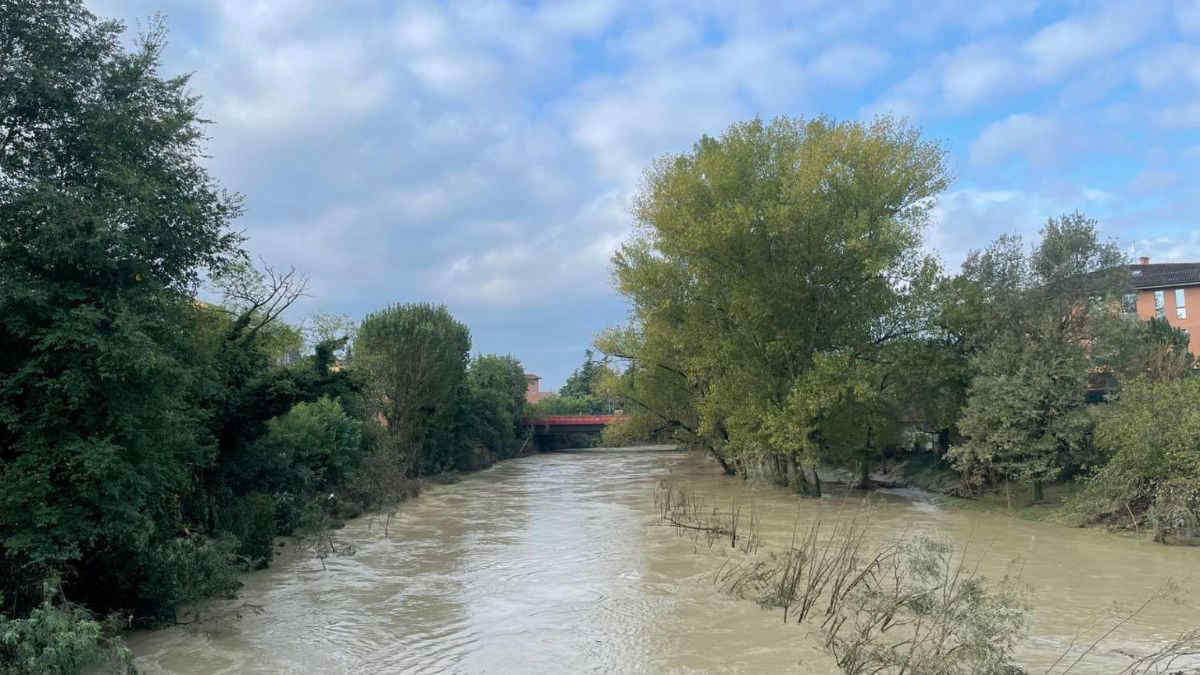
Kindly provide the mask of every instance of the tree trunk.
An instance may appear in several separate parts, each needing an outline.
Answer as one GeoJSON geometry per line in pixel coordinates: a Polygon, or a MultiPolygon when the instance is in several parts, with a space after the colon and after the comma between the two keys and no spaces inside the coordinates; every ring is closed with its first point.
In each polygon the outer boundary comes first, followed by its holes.
{"type": "Polygon", "coordinates": [[[861,490],[869,490],[871,487],[871,481],[869,475],[870,465],[868,459],[864,457],[860,461],[860,474],[859,481],[857,488],[861,490]]]}
{"type": "Polygon", "coordinates": [[[816,466],[812,466],[812,472],[814,488],[814,497],[820,498],[822,495],[821,481],[817,472],[816,466]]]}
{"type": "Polygon", "coordinates": [[[722,469],[725,475],[736,475],[737,471],[727,460],[727,459],[714,448],[710,448],[710,453],[715,459],[722,469]]]}
{"type": "Polygon", "coordinates": [[[1039,480],[1035,480],[1033,483],[1033,503],[1039,503],[1044,501],[1044,487],[1043,482],[1039,480]]]}
{"type": "Polygon", "coordinates": [[[809,496],[813,493],[801,467],[798,465],[794,456],[789,455],[787,459],[787,465],[788,481],[790,485],[796,493],[809,496]]]}

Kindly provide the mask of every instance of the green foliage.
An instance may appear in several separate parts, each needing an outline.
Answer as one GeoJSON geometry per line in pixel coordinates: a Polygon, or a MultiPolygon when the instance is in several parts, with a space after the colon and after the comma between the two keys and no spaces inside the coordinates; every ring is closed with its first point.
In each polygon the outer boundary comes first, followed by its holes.
{"type": "Polygon", "coordinates": [[[1127,333],[1128,322],[1112,310],[1130,281],[1122,265],[1125,258],[1114,243],[1101,241],[1094,221],[1076,213],[1047,221],[1040,243],[1026,256],[1017,237],[1001,237],[985,252],[973,252],[964,264],[962,276],[949,283],[955,298],[942,314],[942,325],[955,334],[968,378],[967,398],[957,428],[966,439],[948,453],[957,470],[976,486],[1003,480],[1029,481],[1034,487],[1034,500],[1041,499],[1041,485],[1096,460],[1090,444],[1092,417],[1084,410],[1087,389],[1094,373],[1102,373],[1123,366],[1112,354],[1131,350],[1113,342],[1127,333]]]}
{"type": "Polygon", "coordinates": [[[324,396],[314,402],[299,402],[285,414],[267,421],[266,433],[253,444],[252,454],[262,458],[263,463],[254,483],[263,486],[268,486],[278,493],[326,492],[332,487],[341,483],[358,462],[361,449],[361,423],[347,415],[339,401],[324,396]]]}
{"type": "Polygon", "coordinates": [[[1088,378],[1088,364],[1084,348],[1078,344],[1045,341],[1029,342],[1015,338],[994,345],[975,357],[972,362],[979,374],[972,381],[967,405],[958,426],[968,441],[951,449],[948,455],[964,478],[976,485],[993,484],[1001,479],[1038,484],[1056,480],[1067,467],[1080,465],[1088,448],[1091,419],[1084,407],[1088,378]]]}
{"type": "Polygon", "coordinates": [[[1078,524],[1101,523],[1134,529],[1150,527],[1158,540],[1200,538],[1200,378],[1189,377],[1156,382],[1141,380],[1128,384],[1097,420],[1095,434],[1096,444],[1108,461],[1086,481],[1086,487],[1075,499],[1070,511],[1078,524]]]}
{"type": "MultiPolygon", "coordinates": [[[[696,417],[693,437],[728,464],[772,463],[785,457],[815,460],[795,444],[817,420],[799,419],[794,433],[781,434],[768,423],[804,409],[815,412],[830,395],[800,387],[822,353],[855,368],[871,360],[881,345],[921,328],[922,310],[917,291],[936,266],[921,255],[920,228],[927,222],[933,198],[947,185],[943,150],[896,120],[881,117],[870,124],[779,118],[766,125],[758,120],[732,126],[720,139],[702,137],[691,153],[663,158],[651,169],[635,206],[638,230],[613,258],[618,289],[633,302],[633,325],[621,336],[607,336],[599,347],[608,354],[626,356],[637,366],[622,388],[639,413],[661,414],[664,423],[690,427],[686,406],[665,403],[687,397],[696,417]],[[653,387],[653,396],[638,390],[642,383],[653,387]]],[[[851,380],[871,380],[846,373],[851,380]]]]}
{"type": "Polygon", "coordinates": [[[134,619],[143,619],[147,617],[169,621],[175,619],[177,608],[208,597],[231,594],[242,585],[237,576],[246,569],[246,561],[235,552],[241,544],[234,536],[226,535],[213,538],[196,536],[172,538],[139,555],[140,581],[134,619]]]}
{"type": "Polygon", "coordinates": [[[1006,675],[1015,671],[1014,653],[1029,624],[1029,609],[1020,590],[1009,577],[994,585],[968,568],[948,543],[920,535],[897,545],[895,553],[883,562],[879,577],[888,581],[857,585],[848,601],[856,606],[852,618],[833,631],[828,643],[843,672],[850,674],[888,672],[1006,675]],[[912,629],[902,635],[893,630],[901,625],[912,629]]]}
{"type": "Polygon", "coordinates": [[[406,473],[413,475],[440,472],[453,467],[454,456],[461,444],[455,419],[465,379],[470,337],[467,328],[452,317],[445,307],[426,304],[392,305],[369,315],[364,320],[355,341],[353,368],[363,376],[372,413],[380,414],[391,437],[390,444],[402,455],[406,473]]]}
{"type": "Polygon", "coordinates": [[[1187,376],[1193,367],[1194,357],[1189,350],[1189,336],[1186,330],[1172,326],[1164,319],[1153,317],[1142,322],[1131,316],[1104,321],[1096,338],[1093,342],[1093,358],[1098,368],[1111,374],[1118,383],[1142,379],[1160,381],[1187,376]]]}
{"type": "Polygon", "coordinates": [[[158,24],[128,52],[122,46],[120,24],[97,20],[78,1],[29,0],[0,12],[0,52],[8,55],[0,72],[0,113],[6,127],[0,153],[0,387],[0,599],[18,622],[31,618],[43,600],[35,591],[41,579],[56,574],[69,581],[63,589],[71,599],[101,613],[119,610],[138,625],[171,618],[178,605],[232,590],[247,558],[266,561],[284,502],[307,501],[309,491],[337,483],[351,471],[358,452],[348,416],[342,414],[339,429],[294,448],[336,400],[356,417],[364,410],[353,375],[331,369],[336,343],[321,343],[312,358],[280,368],[299,343],[300,333],[277,318],[303,291],[303,279],[267,270],[266,276],[246,264],[231,222],[241,211],[241,198],[224,192],[203,170],[202,125],[187,77],[163,78],[157,74],[165,35],[158,24]],[[223,283],[230,301],[225,308],[193,300],[203,272],[223,283]],[[324,395],[315,412],[301,412],[274,428],[267,422],[324,395]],[[214,537],[219,530],[235,531],[240,538],[214,537]]]}
{"type": "Polygon", "coordinates": [[[208,411],[192,405],[204,386],[191,354],[187,327],[199,268],[221,265],[235,255],[238,238],[228,227],[240,210],[240,199],[221,190],[202,168],[201,122],[186,77],[163,79],[157,74],[164,37],[156,28],[128,52],[121,45],[119,24],[97,20],[79,2],[49,0],[21,3],[0,13],[0,52],[9,55],[0,74],[0,112],[6,131],[0,154],[0,386],[0,534],[5,566],[21,573],[5,576],[4,593],[18,613],[31,606],[29,588],[49,572],[74,570],[95,583],[91,596],[104,610],[127,601],[139,580],[113,570],[151,549],[176,527],[179,501],[194,485],[194,468],[209,458],[208,411]]]}
{"type": "Polygon", "coordinates": [[[589,349],[585,351],[585,362],[571,374],[558,394],[539,401],[531,407],[531,413],[535,416],[573,414],[612,414],[617,408],[617,402],[605,394],[602,385],[603,379],[615,375],[605,360],[595,361],[593,351],[589,349]]]}
{"type": "Polygon", "coordinates": [[[606,444],[621,445],[631,441],[653,439],[674,440],[689,448],[707,451],[730,470],[720,447],[699,433],[699,414],[696,408],[695,388],[681,369],[683,358],[667,327],[646,325],[640,330],[630,327],[610,329],[596,339],[596,347],[609,357],[623,361],[626,365],[621,373],[611,370],[601,378],[597,388],[603,396],[613,401],[631,418],[626,423],[607,427],[604,434],[606,444]]]}
{"type": "MultiPolygon", "coordinates": [[[[511,356],[482,355],[473,358],[468,367],[465,410],[467,414],[468,443],[486,450],[485,463],[514,456],[525,439],[519,433],[526,408],[525,393],[527,384],[523,368],[518,360],[511,356]]],[[[475,459],[471,465],[456,467],[460,469],[478,468],[479,460],[475,459]]]]}
{"type": "Polygon", "coordinates": [[[42,584],[47,590],[45,600],[22,618],[9,618],[0,612],[0,675],[39,675],[44,674],[67,675],[88,669],[93,672],[134,673],[131,653],[118,637],[113,637],[114,629],[101,624],[83,607],[61,600],[56,602],[57,584],[56,580],[48,580],[42,584]]]}
{"type": "Polygon", "coordinates": [[[254,568],[263,568],[270,564],[274,551],[273,541],[277,532],[276,525],[276,501],[271,495],[255,492],[236,498],[232,504],[219,513],[216,522],[217,531],[231,534],[239,543],[237,553],[248,560],[254,568]]]}
{"type": "Polygon", "coordinates": [[[601,380],[609,371],[606,364],[602,361],[595,360],[593,351],[589,349],[585,351],[585,362],[571,374],[558,392],[560,396],[581,398],[600,394],[598,387],[601,380]]]}

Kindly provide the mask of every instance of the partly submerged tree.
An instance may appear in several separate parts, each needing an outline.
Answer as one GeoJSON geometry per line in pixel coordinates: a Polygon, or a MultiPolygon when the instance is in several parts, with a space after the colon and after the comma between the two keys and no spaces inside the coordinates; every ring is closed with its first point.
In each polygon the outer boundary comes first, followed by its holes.
{"type": "Polygon", "coordinates": [[[1200,378],[1193,376],[1162,381],[1137,380],[1122,389],[1117,400],[1097,421],[1095,435],[1097,445],[1107,461],[1086,483],[1085,490],[1075,498],[1069,510],[1079,524],[1101,523],[1137,530],[1144,527],[1152,531],[1157,541],[1200,542],[1200,378]]]}
{"type": "Polygon", "coordinates": [[[1043,484],[1090,460],[1091,417],[1084,411],[1089,383],[1111,351],[1104,338],[1113,335],[1113,323],[1125,322],[1113,308],[1129,284],[1123,255],[1114,243],[1101,240],[1095,221],[1077,213],[1048,220],[1038,245],[1026,256],[1017,237],[1002,237],[983,253],[972,253],[955,285],[961,296],[945,313],[947,325],[958,332],[970,372],[968,396],[958,427],[965,439],[949,452],[958,470],[976,484],[1015,480],[1032,484],[1035,500],[1041,500],[1043,484]]]}
{"type": "MultiPolygon", "coordinates": [[[[796,457],[802,448],[783,444],[765,421],[783,414],[796,387],[823,354],[854,354],[847,363],[856,366],[877,346],[904,336],[887,330],[885,317],[895,311],[911,280],[924,269],[920,234],[935,197],[947,184],[943,150],[901,122],[882,117],[869,124],[780,118],[768,124],[755,120],[730,127],[719,139],[703,137],[690,153],[665,157],[654,164],[634,208],[639,228],[613,259],[618,290],[633,301],[632,354],[624,354],[646,374],[664,365],[683,377],[677,391],[687,396],[696,414],[696,435],[708,447],[746,468],[796,457]],[[661,358],[664,344],[670,344],[671,362],[661,358]],[[660,354],[637,353],[638,344],[660,354]]],[[[630,398],[638,398],[634,382],[630,398]]],[[[680,415],[664,415],[677,423],[680,415]]]]}

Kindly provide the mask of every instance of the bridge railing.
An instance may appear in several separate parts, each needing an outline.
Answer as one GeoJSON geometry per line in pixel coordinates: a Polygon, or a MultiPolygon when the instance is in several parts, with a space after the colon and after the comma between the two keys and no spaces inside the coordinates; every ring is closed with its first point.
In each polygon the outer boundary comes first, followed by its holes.
{"type": "Polygon", "coordinates": [[[568,426],[604,426],[624,422],[630,418],[626,415],[555,415],[526,419],[525,424],[535,426],[555,426],[559,427],[568,426]]]}

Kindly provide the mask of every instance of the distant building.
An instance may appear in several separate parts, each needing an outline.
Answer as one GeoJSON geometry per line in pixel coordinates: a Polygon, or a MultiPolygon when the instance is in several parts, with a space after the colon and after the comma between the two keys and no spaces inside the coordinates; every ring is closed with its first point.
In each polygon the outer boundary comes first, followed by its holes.
{"type": "Polygon", "coordinates": [[[527,382],[526,399],[527,403],[535,403],[545,398],[555,396],[554,392],[544,392],[540,391],[540,377],[531,373],[527,373],[526,378],[527,382]]]}
{"type": "Polygon", "coordinates": [[[1196,337],[1200,327],[1200,262],[1151,264],[1149,257],[1140,257],[1138,264],[1128,265],[1132,279],[1133,292],[1125,295],[1122,302],[1122,313],[1145,319],[1156,317],[1166,319],[1170,325],[1186,330],[1189,335],[1189,350],[1195,355],[1200,347],[1196,337]]]}

